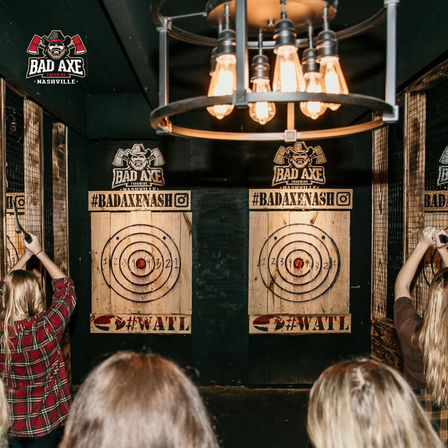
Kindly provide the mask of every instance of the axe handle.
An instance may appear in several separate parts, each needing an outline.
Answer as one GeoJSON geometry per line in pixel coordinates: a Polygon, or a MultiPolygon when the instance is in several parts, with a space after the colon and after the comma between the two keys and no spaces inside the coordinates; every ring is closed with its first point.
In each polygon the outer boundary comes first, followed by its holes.
{"type": "Polygon", "coordinates": [[[32,242],[32,238],[30,234],[25,231],[18,218],[17,208],[16,204],[16,200],[14,197],[13,202],[13,207],[15,222],[16,233],[22,232],[24,234],[24,238],[27,243],[31,243],[32,242]]]}

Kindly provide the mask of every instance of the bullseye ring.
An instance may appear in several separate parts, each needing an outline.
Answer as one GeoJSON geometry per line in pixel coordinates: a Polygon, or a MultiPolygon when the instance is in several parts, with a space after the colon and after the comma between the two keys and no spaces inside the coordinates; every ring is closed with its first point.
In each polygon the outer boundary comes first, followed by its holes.
{"type": "Polygon", "coordinates": [[[302,268],[304,264],[304,262],[302,258],[296,258],[294,261],[294,267],[298,269],[302,268]]]}
{"type": "Polygon", "coordinates": [[[146,266],[146,261],[142,258],[140,258],[136,260],[136,267],[140,269],[144,269],[146,266]]]}

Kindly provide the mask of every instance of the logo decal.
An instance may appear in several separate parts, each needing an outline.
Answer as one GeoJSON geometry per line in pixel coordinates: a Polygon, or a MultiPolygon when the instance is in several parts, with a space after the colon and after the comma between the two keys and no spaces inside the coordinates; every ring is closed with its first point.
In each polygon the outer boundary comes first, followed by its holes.
{"type": "Polygon", "coordinates": [[[38,84],[74,84],[78,81],[71,77],[84,78],[86,75],[86,70],[84,64],[84,58],[80,56],[85,54],[87,51],[79,35],[69,36],[63,34],[61,30],[52,30],[49,34],[44,36],[34,35],[27,49],[27,53],[34,56],[28,58],[28,66],[26,78],[41,77],[35,81],[38,84]]]}
{"type": "Polygon", "coordinates": [[[320,146],[313,147],[307,145],[303,142],[297,142],[292,146],[286,147],[282,146],[278,149],[274,159],[274,173],[272,182],[272,186],[284,185],[290,187],[318,185],[322,185],[326,183],[325,173],[325,169],[322,165],[327,161],[322,149],[320,146]]]}
{"type": "Polygon", "coordinates": [[[441,186],[447,184],[448,182],[448,146],[446,146],[439,160],[440,165],[438,173],[437,186],[441,186]]]}
{"type": "Polygon", "coordinates": [[[112,164],[118,168],[113,168],[113,174],[112,189],[140,190],[143,189],[154,189],[165,185],[164,173],[161,166],[165,164],[164,158],[160,151],[157,147],[153,149],[145,148],[142,143],[137,143],[130,148],[124,149],[120,148],[116,153],[112,164]]]}

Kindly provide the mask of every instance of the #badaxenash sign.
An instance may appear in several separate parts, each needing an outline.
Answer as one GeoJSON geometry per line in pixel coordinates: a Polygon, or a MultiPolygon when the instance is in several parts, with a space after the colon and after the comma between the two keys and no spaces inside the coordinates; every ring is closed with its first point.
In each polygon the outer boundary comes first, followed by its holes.
{"type": "Polygon", "coordinates": [[[60,30],[53,30],[47,35],[40,36],[35,33],[27,49],[27,53],[31,55],[28,59],[28,66],[26,75],[26,79],[36,77],[35,84],[76,84],[78,78],[84,78],[86,75],[84,56],[87,51],[81,38],[79,35],[70,36],[66,35],[60,30]]]}

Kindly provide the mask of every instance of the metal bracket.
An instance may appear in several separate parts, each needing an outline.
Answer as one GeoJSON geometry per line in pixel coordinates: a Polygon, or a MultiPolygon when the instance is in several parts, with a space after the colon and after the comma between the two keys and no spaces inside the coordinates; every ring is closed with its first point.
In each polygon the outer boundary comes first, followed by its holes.
{"type": "Polygon", "coordinates": [[[297,140],[297,130],[293,129],[289,129],[284,131],[284,141],[287,142],[296,142],[297,140]]]}
{"type": "Polygon", "coordinates": [[[159,135],[168,135],[172,133],[172,122],[167,118],[166,117],[163,121],[163,123],[161,122],[159,123],[159,127],[160,128],[156,129],[156,134],[159,135]]]}
{"type": "Polygon", "coordinates": [[[382,116],[383,122],[388,123],[394,123],[398,121],[399,119],[399,107],[398,105],[394,105],[393,108],[393,113],[384,113],[382,116]]]}
{"type": "Polygon", "coordinates": [[[156,29],[159,33],[163,31],[171,31],[172,27],[172,23],[171,18],[167,17],[163,17],[162,24],[162,26],[160,26],[156,27],[156,29]]]}
{"type": "Polygon", "coordinates": [[[238,109],[243,109],[248,107],[247,94],[247,90],[241,90],[243,91],[235,90],[235,101],[234,103],[235,107],[240,108],[238,109]]]}

